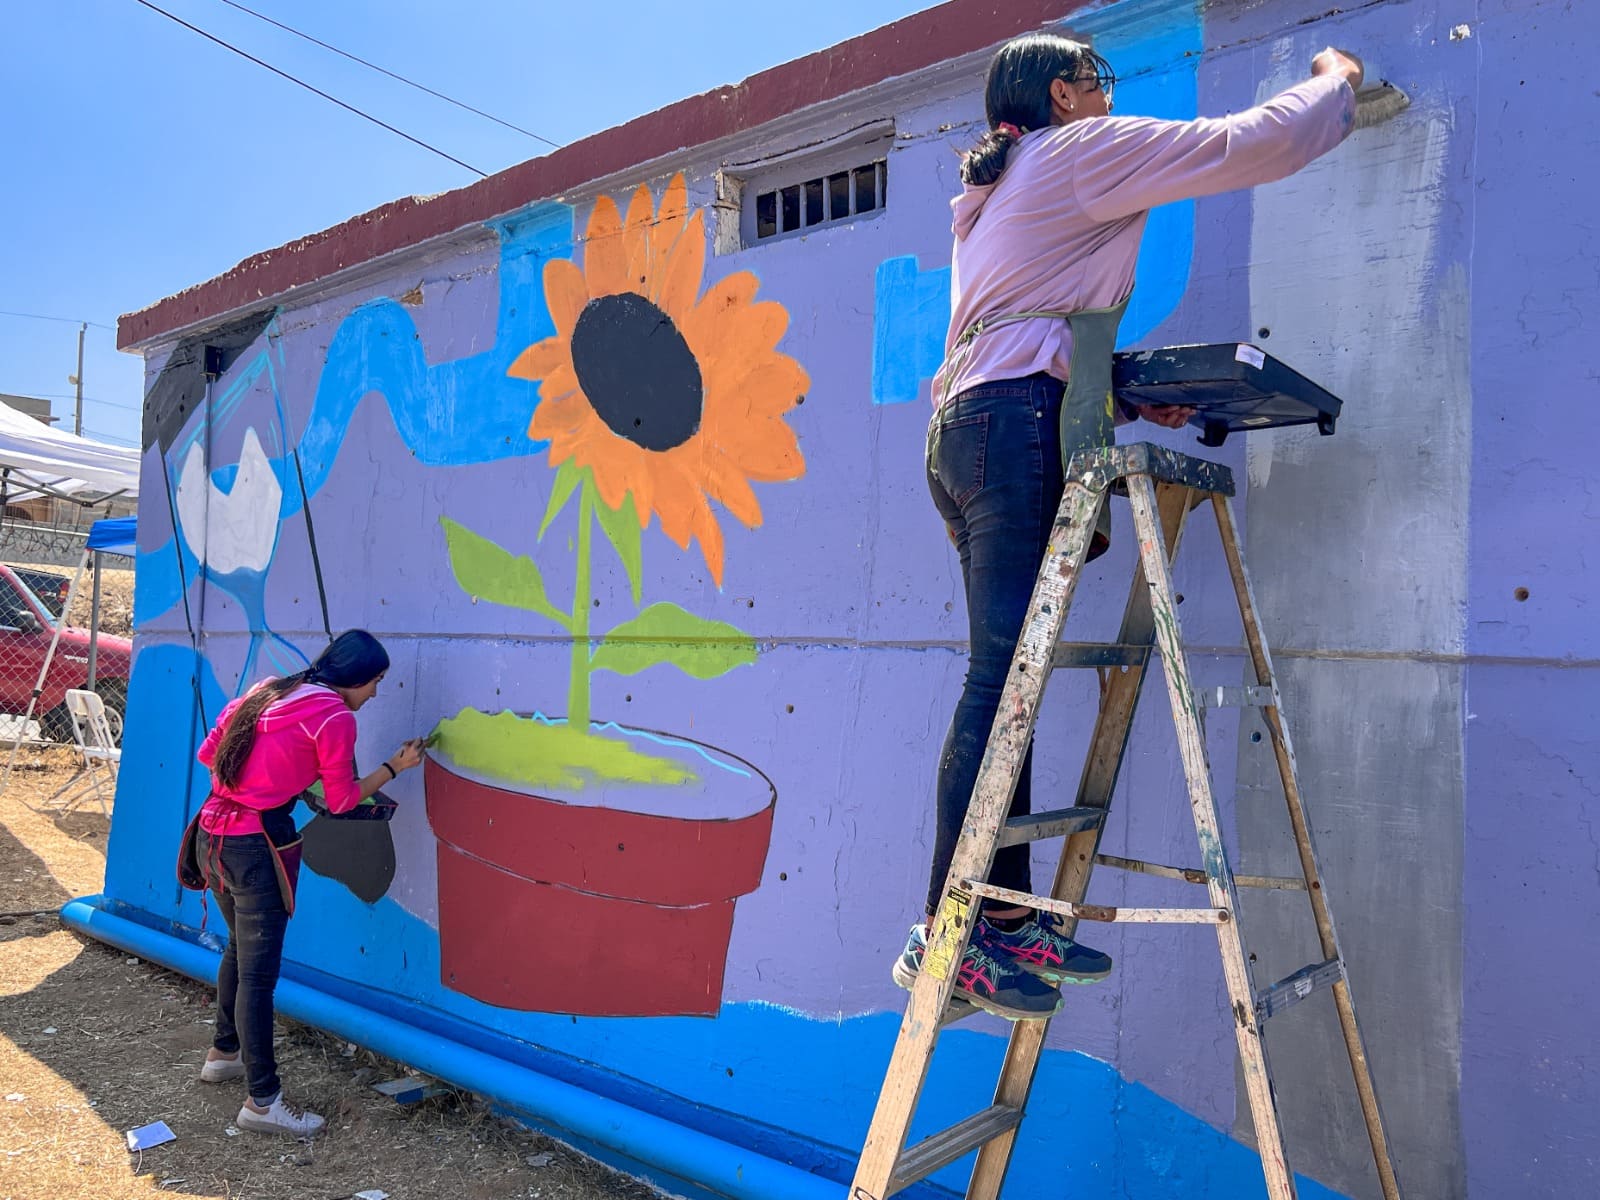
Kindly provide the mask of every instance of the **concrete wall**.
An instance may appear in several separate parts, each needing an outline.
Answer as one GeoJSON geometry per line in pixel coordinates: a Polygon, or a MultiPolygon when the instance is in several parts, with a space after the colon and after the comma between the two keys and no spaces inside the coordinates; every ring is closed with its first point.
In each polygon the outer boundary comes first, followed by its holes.
{"type": "MultiPolygon", "coordinates": [[[[959,570],[926,496],[921,459],[929,383],[948,315],[948,196],[981,114],[981,58],[907,77],[523,208],[214,324],[175,330],[151,343],[134,683],[104,903],[136,919],[196,929],[200,906],[170,884],[170,846],[206,791],[191,748],[224,701],[264,674],[295,669],[323,638],[313,535],[332,627],[375,630],[395,659],[381,696],[361,714],[363,764],[446,721],[436,763],[395,783],[393,824],[312,825],[288,972],[680,1122],[843,1180],[858,1150],[903,1003],[887,972],[924,887],[934,758],[964,670],[959,570]],[[718,219],[718,170],[764,179],[762,163],[822,140],[843,148],[890,120],[888,209],[867,219],[746,248],[718,219]],[[643,360],[616,305],[605,338],[578,318],[637,273],[683,339],[667,357],[643,360]],[[520,726],[530,762],[469,714],[538,714],[520,726]],[[201,343],[226,345],[231,366],[207,389],[193,368],[201,343]],[[687,354],[704,388],[699,423],[684,413],[687,354]],[[571,395],[577,366],[607,399],[571,395]]],[[[1153,214],[1127,344],[1251,339],[1346,399],[1338,434],[1259,433],[1217,452],[1239,476],[1247,546],[1408,1198],[1587,1195],[1600,1142],[1589,932],[1600,913],[1592,711],[1600,638],[1581,618],[1595,587],[1584,320],[1598,289],[1584,207],[1596,181],[1591,88],[1574,52],[1596,22],[1561,2],[1395,1],[1335,12],[1312,0],[1128,1],[1072,14],[1119,69],[1118,110],[1181,117],[1239,108],[1293,80],[1329,42],[1372,55],[1414,104],[1285,183],[1153,214]]],[[[1105,986],[1074,990],[1054,1027],[1007,1195],[1241,1197],[1261,1194],[1213,942],[1193,929],[1124,927],[1100,936],[1120,968],[1105,986]]],[[[1377,1195],[1325,996],[1276,1021],[1271,1046],[1303,1196],[1377,1195]]],[[[1170,863],[1195,857],[1160,689],[1142,708],[1106,848],[1170,863]]],[[[1291,849],[1267,743],[1253,721],[1213,714],[1209,746],[1242,869],[1289,870],[1291,849]]],[[[1239,632],[1214,533],[1197,520],[1178,569],[1186,634],[1203,682],[1237,683],[1239,632]]],[[[1055,680],[1037,754],[1041,796],[1070,788],[1095,701],[1092,679],[1055,680]]],[[[969,1023],[943,1042],[919,1128],[966,1112],[958,1085],[991,1079],[1004,1027],[969,1023]]],[[[1247,936],[1264,982],[1315,957],[1302,901],[1270,894],[1247,904],[1247,936]]],[[[1133,563],[1127,509],[1116,510],[1117,546],[1089,570],[1069,636],[1110,635],[1133,563]]],[[[1110,904],[1188,900],[1182,886],[1100,874],[1090,896],[1110,904]]],[[[1192,434],[1124,431],[1193,451],[1192,434]]]]}

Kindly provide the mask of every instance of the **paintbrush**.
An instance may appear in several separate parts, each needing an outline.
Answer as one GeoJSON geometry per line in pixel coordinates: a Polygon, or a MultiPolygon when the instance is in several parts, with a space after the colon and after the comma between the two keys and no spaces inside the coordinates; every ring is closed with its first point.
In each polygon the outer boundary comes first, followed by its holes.
{"type": "Polygon", "coordinates": [[[1353,129],[1369,128],[1390,120],[1408,107],[1411,102],[1406,92],[1383,77],[1382,71],[1369,61],[1363,61],[1363,84],[1356,94],[1356,106],[1353,129]]]}

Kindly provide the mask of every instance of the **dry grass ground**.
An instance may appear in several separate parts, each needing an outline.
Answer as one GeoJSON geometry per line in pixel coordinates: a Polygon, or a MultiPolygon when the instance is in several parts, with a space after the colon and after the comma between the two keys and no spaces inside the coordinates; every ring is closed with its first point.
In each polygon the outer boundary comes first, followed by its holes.
{"type": "Polygon", "coordinates": [[[67,899],[101,890],[108,823],[94,807],[61,818],[29,810],[73,772],[73,758],[65,750],[24,750],[0,805],[0,1200],[118,1200],[175,1194],[248,1200],[340,1200],[374,1188],[398,1200],[483,1200],[529,1196],[546,1200],[648,1200],[655,1192],[562,1146],[496,1117],[471,1095],[455,1091],[411,1106],[396,1105],[369,1085],[404,1073],[403,1068],[307,1027],[280,1021],[277,1053],[292,1097],[329,1117],[329,1131],[311,1143],[228,1131],[244,1096],[242,1083],[202,1086],[196,1076],[211,1038],[212,992],[189,980],[64,929],[54,912],[67,899]],[[136,1154],[125,1149],[125,1131],[158,1120],[167,1122],[177,1141],[136,1154]]]}

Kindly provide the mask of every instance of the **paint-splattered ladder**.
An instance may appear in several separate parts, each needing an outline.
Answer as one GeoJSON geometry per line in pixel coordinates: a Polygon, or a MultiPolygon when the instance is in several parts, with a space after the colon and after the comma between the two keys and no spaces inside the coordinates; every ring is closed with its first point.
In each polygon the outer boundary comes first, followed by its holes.
{"type": "Polygon", "coordinates": [[[881,1200],[977,1150],[968,1200],[997,1200],[1045,1038],[1048,1019],[1015,1022],[992,1106],[908,1148],[904,1144],[941,1027],[974,1010],[952,1000],[956,974],[947,967],[960,958],[975,926],[978,896],[1059,912],[1073,932],[1078,920],[1211,924],[1216,929],[1251,1111],[1270,1200],[1293,1200],[1296,1193],[1267,1059],[1263,1023],[1321,988],[1332,990],[1385,1199],[1398,1200],[1399,1188],[1297,778],[1293,746],[1282,718],[1279,692],[1239,545],[1231,473],[1223,466],[1141,443],[1075,456],[948,878],[944,904],[933,922],[925,965],[914,987],[849,1196],[851,1200],[881,1200]],[[1151,651],[1160,650],[1204,867],[1184,869],[1098,854],[1098,842],[1127,742],[1151,651]],[[1222,839],[1204,737],[1203,710],[1208,703],[1257,706],[1272,738],[1303,876],[1285,879],[1233,875],[1222,839]],[[1210,499],[1239,605],[1255,680],[1252,686],[1197,691],[1184,653],[1170,569],[1190,510],[1210,499]],[[1074,807],[1007,820],[1007,812],[1050,673],[1055,666],[1120,667],[1103,675],[1101,704],[1074,807]],[[1059,641],[1100,508],[1112,490],[1125,490],[1132,506],[1141,557],[1116,644],[1105,646],[1068,645],[1059,641]],[[1304,890],[1309,897],[1320,937],[1320,960],[1265,988],[1255,989],[1237,917],[1239,886],[1304,890]],[[1095,864],[1206,885],[1210,904],[1200,908],[1111,908],[1082,902],[1095,864]],[[985,885],[998,848],[1055,837],[1067,838],[1051,895],[1042,897],[985,885]]]}

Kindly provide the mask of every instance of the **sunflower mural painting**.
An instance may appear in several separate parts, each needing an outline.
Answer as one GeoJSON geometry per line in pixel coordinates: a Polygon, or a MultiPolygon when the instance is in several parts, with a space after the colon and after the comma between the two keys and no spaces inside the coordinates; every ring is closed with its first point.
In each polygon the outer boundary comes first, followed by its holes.
{"type": "Polygon", "coordinates": [[[695,541],[713,582],[722,586],[725,544],[712,500],[751,529],[763,518],[751,484],[797,480],[806,465],[786,417],[810,383],[804,368],[777,348],[789,322],[783,305],[755,299],[759,281],[744,271],[701,290],[707,244],[703,211],[690,211],[685,179],[671,179],[657,208],[648,186],[634,192],[625,219],[611,198],[599,199],[587,225],[582,268],[565,258],[547,262],[542,283],[556,333],[521,352],[507,373],[539,384],[528,437],[546,443],[555,477],[544,516],[530,539],[541,545],[557,516],[576,505],[569,608],[553,603],[542,565],[442,517],[454,579],[474,598],[537,614],[562,629],[572,645],[563,714],[464,711],[440,724],[425,772],[428,816],[438,842],[440,970],[446,986],[504,1008],[599,1015],[716,1015],[736,900],[759,885],[771,832],[776,790],[757,766],[678,734],[629,728],[590,713],[591,678],[601,670],[627,675],[665,664],[703,681],[755,662],[755,641],[737,628],[642,596],[644,534],[653,523],[682,550],[695,541]],[[626,570],[636,614],[608,630],[591,629],[593,556],[603,541],[626,570]],[[518,954],[508,956],[497,929],[519,928],[518,954]],[[638,965],[624,990],[614,986],[618,961],[638,965]]]}

